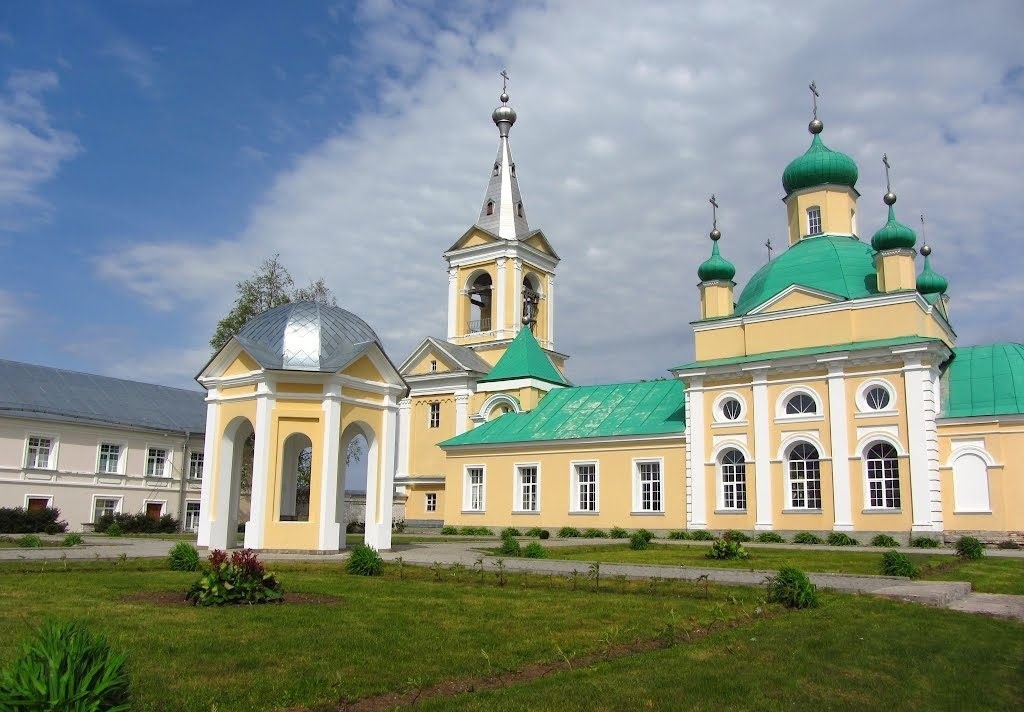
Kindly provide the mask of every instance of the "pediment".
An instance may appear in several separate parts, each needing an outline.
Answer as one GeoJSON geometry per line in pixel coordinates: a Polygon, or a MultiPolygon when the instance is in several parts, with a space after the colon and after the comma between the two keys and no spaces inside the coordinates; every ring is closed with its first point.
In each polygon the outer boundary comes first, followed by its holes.
{"type": "Polygon", "coordinates": [[[446,252],[500,242],[503,242],[498,236],[478,226],[474,225],[467,230],[446,252]]]}
{"type": "Polygon", "coordinates": [[[846,301],[843,296],[799,285],[792,285],[751,311],[750,314],[761,314],[786,311],[796,309],[816,307],[846,301]]]}

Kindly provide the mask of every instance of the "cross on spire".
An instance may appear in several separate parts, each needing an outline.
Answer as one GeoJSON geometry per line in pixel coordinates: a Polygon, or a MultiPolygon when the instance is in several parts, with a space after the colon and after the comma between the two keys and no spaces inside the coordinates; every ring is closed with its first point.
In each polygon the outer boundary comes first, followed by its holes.
{"type": "Polygon", "coordinates": [[[712,194],[709,201],[713,208],[713,228],[717,228],[717,210],[719,206],[716,200],[716,195],[712,194]]]}
{"type": "Polygon", "coordinates": [[[817,111],[817,100],[820,96],[818,89],[817,89],[815,81],[811,80],[813,81],[809,84],[809,88],[812,94],[813,110],[813,118],[816,119],[818,118],[817,111]]]}
{"type": "Polygon", "coordinates": [[[891,192],[890,171],[891,166],[887,157],[887,154],[883,153],[882,161],[884,165],[885,169],[887,186],[887,193],[891,192]]]}
{"type": "Polygon", "coordinates": [[[503,81],[503,86],[502,93],[505,94],[507,93],[507,84],[510,79],[507,69],[503,69],[500,75],[503,81]]]}
{"type": "Polygon", "coordinates": [[[769,237],[763,245],[767,248],[768,258],[769,263],[772,257],[773,248],[770,237],[769,237]]]}
{"type": "Polygon", "coordinates": [[[926,243],[925,228],[925,217],[922,213],[920,216],[921,230],[922,241],[926,243]]]}

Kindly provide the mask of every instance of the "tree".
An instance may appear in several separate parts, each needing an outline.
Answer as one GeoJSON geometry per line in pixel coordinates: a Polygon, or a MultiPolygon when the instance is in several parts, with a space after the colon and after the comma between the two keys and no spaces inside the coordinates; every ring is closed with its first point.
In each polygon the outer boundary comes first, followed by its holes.
{"type": "Polygon", "coordinates": [[[293,279],[285,266],[281,263],[279,253],[275,253],[258,267],[251,278],[236,283],[238,295],[230,312],[219,322],[209,343],[215,352],[220,350],[234,334],[238,333],[249,320],[267,310],[292,301],[307,300],[336,306],[336,298],[322,277],[312,282],[306,287],[295,288],[293,279]]]}

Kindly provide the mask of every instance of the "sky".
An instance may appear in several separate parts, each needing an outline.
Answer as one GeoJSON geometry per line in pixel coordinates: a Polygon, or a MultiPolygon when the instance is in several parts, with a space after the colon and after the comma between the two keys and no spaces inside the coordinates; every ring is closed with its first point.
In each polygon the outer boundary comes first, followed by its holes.
{"type": "Polygon", "coordinates": [[[890,157],[898,218],[917,229],[924,213],[934,268],[950,280],[951,318],[961,344],[1024,340],[1022,167],[1024,163],[1024,8],[1020,2],[460,2],[238,2],[38,0],[0,5],[0,358],[192,388],[210,354],[209,337],[235,298],[235,284],[276,252],[300,285],[323,276],[343,306],[367,320],[397,364],[427,335],[445,336],[447,276],[442,254],[478,216],[499,135],[490,119],[506,68],[517,120],[510,141],[530,227],[542,229],[559,254],[555,348],[569,355],[568,377],[581,384],[660,377],[693,357],[692,321],[698,317],[697,267],[710,253],[710,193],[718,195],[722,253],[737,266],[737,294],[768,255],[763,243],[786,244],[781,170],[809,146],[810,80],[817,82],[824,143],[858,161],[862,240],[885,221],[883,151],[890,157]]]}

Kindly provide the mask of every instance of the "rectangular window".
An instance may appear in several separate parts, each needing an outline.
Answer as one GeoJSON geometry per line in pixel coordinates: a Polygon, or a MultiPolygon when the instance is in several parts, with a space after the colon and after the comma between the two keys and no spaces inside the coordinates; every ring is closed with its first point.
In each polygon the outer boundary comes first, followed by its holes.
{"type": "Polygon", "coordinates": [[[574,465],[576,484],[576,498],[577,511],[586,512],[597,512],[597,471],[596,464],[588,463],[574,465]]]}
{"type": "Polygon", "coordinates": [[[467,485],[467,509],[470,511],[484,511],[484,469],[481,467],[470,467],[466,469],[467,485]]]}
{"type": "Polygon", "coordinates": [[[167,461],[167,450],[160,448],[148,448],[145,473],[147,476],[164,477],[165,473],[167,461]]]}
{"type": "Polygon", "coordinates": [[[426,493],[425,498],[425,511],[430,512],[436,512],[437,508],[437,493],[426,493]]]}
{"type": "Polygon", "coordinates": [[[184,527],[186,531],[198,532],[200,517],[200,502],[186,502],[184,527]]]}
{"type": "Polygon", "coordinates": [[[870,507],[877,508],[900,508],[900,499],[898,462],[895,458],[887,459],[878,458],[867,460],[870,507]]]}
{"type": "Polygon", "coordinates": [[[116,474],[120,471],[119,467],[121,450],[121,446],[116,444],[102,443],[100,447],[97,472],[105,474],[116,474]]]}
{"type": "Polygon", "coordinates": [[[51,469],[51,455],[53,447],[53,439],[41,436],[29,436],[28,441],[27,460],[26,467],[37,469],[51,469]]]}
{"type": "Polygon", "coordinates": [[[723,509],[729,509],[746,510],[747,504],[745,473],[745,463],[722,463],[723,509]]]}
{"type": "Polygon", "coordinates": [[[791,507],[795,509],[822,509],[820,474],[820,462],[816,459],[812,460],[792,460],[789,464],[791,491],[791,507]]]}
{"type": "Polygon", "coordinates": [[[203,476],[204,460],[204,454],[200,452],[190,452],[189,473],[188,475],[190,479],[201,480],[203,476]]]}
{"type": "Polygon", "coordinates": [[[42,511],[50,506],[50,497],[38,497],[28,496],[26,499],[26,511],[31,512],[42,511]]]}
{"type": "Polygon", "coordinates": [[[822,234],[821,212],[820,207],[815,206],[810,208],[807,210],[808,222],[808,235],[817,235],[822,234]]]}
{"type": "Polygon", "coordinates": [[[119,510],[120,499],[116,498],[100,498],[98,497],[94,499],[94,515],[93,522],[97,521],[101,516],[114,514],[119,510]]]}
{"type": "Polygon", "coordinates": [[[439,428],[440,424],[440,403],[429,403],[429,428],[439,428]]]}
{"type": "Polygon", "coordinates": [[[637,462],[637,473],[639,481],[639,511],[648,512],[663,512],[662,493],[662,483],[660,467],[660,461],[637,462]]]}
{"type": "Polygon", "coordinates": [[[519,487],[518,507],[518,511],[534,512],[539,510],[538,492],[539,482],[538,468],[535,466],[517,466],[517,475],[519,487]]]}

